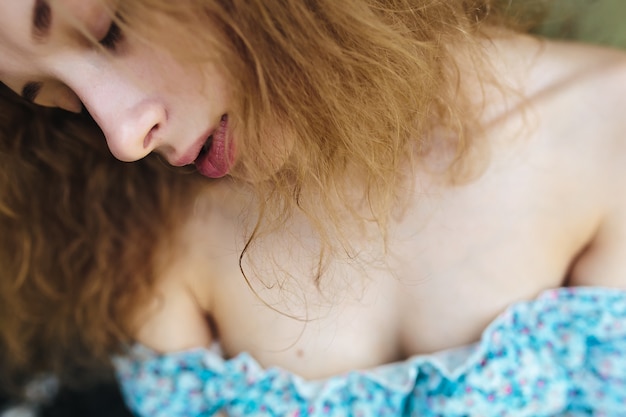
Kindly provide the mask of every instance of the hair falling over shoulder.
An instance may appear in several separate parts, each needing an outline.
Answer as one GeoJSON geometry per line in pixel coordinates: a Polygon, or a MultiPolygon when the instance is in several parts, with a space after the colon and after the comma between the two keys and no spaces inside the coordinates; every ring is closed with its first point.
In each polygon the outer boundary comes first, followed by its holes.
{"type": "MultiPolygon", "coordinates": [[[[357,188],[356,200],[366,202],[368,217],[383,226],[398,198],[402,167],[419,164],[419,157],[429,150],[432,129],[444,127],[455,134],[458,156],[470,145],[466,133],[475,121],[458,92],[457,79],[449,68],[453,44],[480,51],[478,40],[489,26],[504,24],[507,1],[489,0],[212,0],[137,0],[117,3],[120,25],[170,50],[181,59],[201,63],[211,59],[223,67],[235,100],[233,123],[238,127],[238,162],[232,175],[255,185],[266,231],[280,226],[295,209],[306,215],[324,240],[339,232],[344,212],[359,212],[359,208],[337,204],[357,188]],[[288,143],[286,152],[273,145],[288,143]]],[[[151,292],[156,275],[154,260],[159,242],[176,228],[175,218],[182,212],[197,182],[195,176],[181,176],[152,158],[128,165],[114,160],[93,123],[61,112],[35,108],[4,92],[0,97],[0,331],[2,367],[18,375],[47,370],[61,372],[76,366],[106,363],[107,356],[131,340],[132,328],[127,319],[151,292]]]]}
{"type": "Polygon", "coordinates": [[[2,386],[13,386],[20,377],[46,371],[69,374],[74,369],[86,369],[105,364],[109,355],[130,339],[129,315],[149,293],[154,277],[156,242],[167,231],[171,231],[175,215],[193,185],[193,180],[177,175],[161,161],[151,158],[132,164],[121,163],[112,157],[100,132],[89,120],[57,110],[41,108],[22,102],[0,84],[0,289],[0,372],[12,378],[2,386]]]}
{"type": "Polygon", "coordinates": [[[131,27],[184,59],[199,62],[212,59],[222,67],[235,101],[233,114],[228,116],[242,133],[237,137],[238,163],[231,176],[256,184],[264,222],[260,230],[270,231],[281,226],[295,207],[308,218],[323,240],[330,241],[341,235],[342,216],[363,217],[362,206],[366,206],[367,217],[385,229],[386,218],[397,201],[402,168],[416,163],[431,147],[433,129],[446,130],[446,136],[453,136],[459,163],[470,144],[467,133],[475,124],[477,116],[468,100],[459,93],[459,78],[451,50],[476,51],[476,62],[480,61],[481,41],[493,26],[512,26],[514,19],[506,12],[514,12],[509,0],[196,0],[185,2],[188,8],[163,0],[132,2],[116,13],[131,27]],[[169,21],[167,34],[158,31],[159,23],[146,17],[167,16],[169,21]],[[345,193],[353,193],[347,204],[345,193]]]}

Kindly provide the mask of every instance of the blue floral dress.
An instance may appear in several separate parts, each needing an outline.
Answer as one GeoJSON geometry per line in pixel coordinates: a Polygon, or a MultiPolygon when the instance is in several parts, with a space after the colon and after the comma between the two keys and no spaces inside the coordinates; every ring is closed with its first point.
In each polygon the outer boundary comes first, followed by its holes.
{"type": "Polygon", "coordinates": [[[397,416],[444,417],[549,416],[626,416],[626,291],[597,288],[564,288],[545,292],[535,300],[516,304],[503,313],[485,330],[479,344],[430,355],[415,356],[404,361],[368,370],[353,371],[324,380],[308,381],[279,368],[262,369],[250,355],[243,353],[227,361],[209,349],[199,349],[161,356],[141,346],[132,347],[126,356],[114,360],[127,402],[136,414],[143,417],[211,416],[220,411],[231,417],[248,416],[345,416],[364,417],[397,416]]]}

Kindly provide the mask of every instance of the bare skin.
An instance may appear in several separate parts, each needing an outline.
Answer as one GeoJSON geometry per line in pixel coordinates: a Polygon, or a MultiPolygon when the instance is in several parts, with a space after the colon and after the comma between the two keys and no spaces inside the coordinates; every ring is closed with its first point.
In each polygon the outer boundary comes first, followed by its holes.
{"type": "Polygon", "coordinates": [[[477,342],[487,324],[513,302],[532,299],[545,289],[568,285],[626,287],[626,194],[623,189],[626,176],[626,119],[622,113],[626,100],[626,56],[619,52],[592,47],[544,42],[521,36],[494,42],[489,50],[497,78],[515,89],[492,94],[485,117],[486,135],[475,139],[487,144],[488,163],[480,177],[459,186],[447,185],[431,172],[418,172],[404,215],[391,224],[389,254],[385,259],[376,245],[363,246],[358,260],[336,259],[324,278],[320,292],[314,287],[307,261],[314,262],[306,245],[293,239],[293,232],[301,226],[296,219],[292,229],[266,240],[278,262],[292,277],[271,273],[273,263],[260,255],[249,275],[251,286],[265,302],[261,302],[242,277],[237,261],[244,242],[238,225],[240,191],[226,181],[208,186],[182,233],[179,254],[162,274],[158,308],[151,308],[137,340],[157,350],[167,352],[209,345],[218,338],[227,357],[246,350],[264,366],[279,366],[307,378],[321,378],[352,369],[367,368],[417,355],[477,342]],[[217,334],[207,324],[207,316],[216,323],[217,334]]]}

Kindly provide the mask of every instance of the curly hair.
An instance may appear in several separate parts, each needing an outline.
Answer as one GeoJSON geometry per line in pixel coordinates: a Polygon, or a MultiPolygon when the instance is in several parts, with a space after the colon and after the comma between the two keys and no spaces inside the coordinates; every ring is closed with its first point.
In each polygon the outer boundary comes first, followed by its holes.
{"type": "Polygon", "coordinates": [[[41,108],[22,102],[3,87],[0,92],[0,259],[0,335],[3,371],[15,375],[27,375],[36,372],[69,370],[68,365],[87,366],[95,359],[102,364],[111,353],[119,350],[120,343],[127,342],[132,331],[129,327],[128,315],[150,291],[154,275],[156,244],[166,234],[175,232],[174,221],[184,203],[193,193],[194,179],[176,173],[154,158],[147,158],[135,164],[122,163],[112,157],[100,132],[89,120],[57,110],[41,108]]]}
{"type": "MultiPolygon", "coordinates": [[[[346,208],[358,219],[374,220],[384,230],[388,215],[398,201],[402,167],[416,165],[431,146],[432,130],[443,127],[453,133],[459,161],[471,142],[468,133],[477,121],[467,98],[459,94],[451,46],[468,48],[480,56],[480,37],[487,37],[487,28],[505,24],[504,6],[495,0],[190,0],[180,3],[167,0],[137,0],[117,3],[117,10],[111,10],[122,28],[171,51],[179,59],[200,64],[211,60],[223,67],[236,102],[233,122],[242,131],[233,177],[254,185],[262,214],[256,230],[270,231],[281,226],[296,209],[306,215],[324,240],[341,234],[342,215],[346,208]],[[275,142],[290,139],[290,150],[277,167],[275,142]],[[367,202],[367,216],[347,201],[367,202]],[[342,198],[358,190],[356,199],[342,198]]],[[[152,293],[157,276],[155,254],[172,238],[201,180],[195,175],[182,175],[151,156],[135,164],[119,163],[110,155],[101,134],[90,119],[26,104],[4,89],[0,93],[0,350],[4,354],[1,366],[13,376],[49,370],[62,373],[77,367],[106,368],[107,358],[132,340],[133,331],[129,317],[152,293]]]]}

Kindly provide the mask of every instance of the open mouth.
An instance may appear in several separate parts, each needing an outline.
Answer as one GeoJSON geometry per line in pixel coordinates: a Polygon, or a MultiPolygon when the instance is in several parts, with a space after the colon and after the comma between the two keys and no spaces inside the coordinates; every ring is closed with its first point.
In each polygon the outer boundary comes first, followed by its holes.
{"type": "Polygon", "coordinates": [[[197,159],[199,159],[210,151],[213,144],[213,140],[214,136],[215,135],[211,134],[206,141],[202,147],[198,155],[197,159]]]}
{"type": "Polygon", "coordinates": [[[194,162],[199,172],[203,175],[210,178],[219,178],[228,174],[234,161],[234,147],[232,137],[229,128],[227,115],[223,115],[217,128],[206,140],[194,162]]]}

